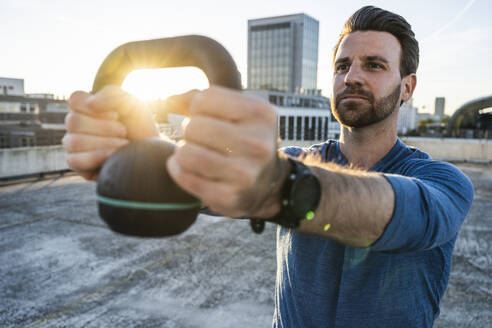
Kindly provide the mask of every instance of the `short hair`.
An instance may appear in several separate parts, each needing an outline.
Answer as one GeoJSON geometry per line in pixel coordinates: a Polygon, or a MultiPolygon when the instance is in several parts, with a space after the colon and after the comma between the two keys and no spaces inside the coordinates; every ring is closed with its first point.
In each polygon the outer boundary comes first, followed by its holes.
{"type": "Polygon", "coordinates": [[[409,23],[401,16],[391,12],[372,6],[365,6],[354,13],[345,23],[334,50],[333,57],[334,62],[337,51],[344,37],[353,32],[360,31],[380,31],[392,34],[399,42],[401,46],[400,67],[400,75],[403,77],[412,73],[416,73],[419,62],[419,46],[414,34],[409,23]]]}

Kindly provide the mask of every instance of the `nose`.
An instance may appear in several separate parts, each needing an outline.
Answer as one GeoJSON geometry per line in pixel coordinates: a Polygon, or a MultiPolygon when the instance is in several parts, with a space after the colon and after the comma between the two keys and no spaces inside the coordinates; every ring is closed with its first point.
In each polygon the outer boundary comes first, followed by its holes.
{"type": "Polygon", "coordinates": [[[353,63],[346,74],[344,79],[345,85],[355,85],[353,84],[363,85],[364,83],[364,79],[363,72],[359,66],[354,63],[353,63]]]}

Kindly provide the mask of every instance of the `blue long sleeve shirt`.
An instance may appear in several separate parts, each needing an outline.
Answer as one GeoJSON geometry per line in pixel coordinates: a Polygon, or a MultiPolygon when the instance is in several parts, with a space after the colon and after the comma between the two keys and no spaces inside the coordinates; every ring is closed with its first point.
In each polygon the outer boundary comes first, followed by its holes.
{"type": "MultiPolygon", "coordinates": [[[[273,327],[279,328],[296,327],[431,327],[439,314],[439,304],[447,285],[450,273],[453,248],[460,228],[471,205],[473,194],[472,184],[464,174],[451,164],[432,160],[427,154],[407,146],[398,140],[394,147],[370,171],[382,172],[393,188],[396,196],[393,215],[382,236],[369,248],[358,248],[343,245],[329,239],[302,234],[279,226],[277,233],[277,273],[275,293],[275,308],[273,327]]],[[[305,150],[293,147],[284,149],[287,154],[296,156],[305,151],[318,153],[325,162],[332,161],[346,166],[348,162],[341,152],[337,141],[329,141],[305,150]]]]}

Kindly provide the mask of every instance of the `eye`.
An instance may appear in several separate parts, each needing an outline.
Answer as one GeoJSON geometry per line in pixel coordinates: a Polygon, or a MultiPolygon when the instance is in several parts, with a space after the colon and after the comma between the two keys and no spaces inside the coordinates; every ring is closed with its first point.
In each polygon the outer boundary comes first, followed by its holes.
{"type": "Polygon", "coordinates": [[[343,63],[336,66],[336,72],[338,73],[342,73],[347,70],[348,70],[348,64],[345,64],[343,63]]]}
{"type": "Polygon", "coordinates": [[[367,65],[369,69],[374,70],[380,70],[384,69],[384,66],[376,62],[369,62],[367,65]]]}

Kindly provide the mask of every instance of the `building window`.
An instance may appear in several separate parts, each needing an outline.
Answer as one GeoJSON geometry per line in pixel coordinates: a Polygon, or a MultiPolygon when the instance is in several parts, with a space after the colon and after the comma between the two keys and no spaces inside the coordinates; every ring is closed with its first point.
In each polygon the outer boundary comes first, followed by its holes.
{"type": "Polygon", "coordinates": [[[316,121],[316,117],[312,117],[311,120],[310,137],[312,138],[309,140],[315,140],[315,133],[316,121]]]}
{"type": "Polygon", "coordinates": [[[289,116],[288,119],[289,126],[288,127],[288,140],[293,140],[294,138],[294,118],[293,116],[289,116]]]}
{"type": "Polygon", "coordinates": [[[324,124],[324,135],[323,139],[326,140],[328,139],[328,117],[325,117],[324,124]]]}
{"type": "Polygon", "coordinates": [[[297,119],[296,134],[296,140],[302,140],[302,117],[298,116],[300,117],[295,118],[297,119]]]}
{"type": "Polygon", "coordinates": [[[309,117],[304,117],[304,140],[311,140],[310,137],[309,119],[309,117]]]}
{"type": "Polygon", "coordinates": [[[279,119],[279,135],[281,139],[281,140],[285,140],[285,116],[281,116],[279,119]]]}
{"type": "Polygon", "coordinates": [[[318,140],[322,140],[323,136],[322,135],[322,127],[323,127],[322,123],[323,119],[322,117],[318,117],[318,133],[317,138],[318,140]]]}

